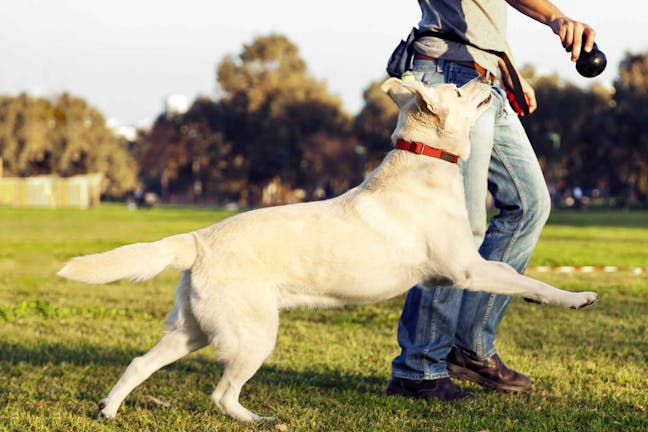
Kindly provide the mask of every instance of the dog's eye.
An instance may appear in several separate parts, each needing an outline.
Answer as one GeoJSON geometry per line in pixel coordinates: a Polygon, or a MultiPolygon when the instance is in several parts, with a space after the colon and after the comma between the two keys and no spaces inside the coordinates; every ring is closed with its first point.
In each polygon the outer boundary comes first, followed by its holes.
{"type": "Polygon", "coordinates": [[[456,91],[457,97],[461,98],[461,93],[457,88],[456,91]]]}

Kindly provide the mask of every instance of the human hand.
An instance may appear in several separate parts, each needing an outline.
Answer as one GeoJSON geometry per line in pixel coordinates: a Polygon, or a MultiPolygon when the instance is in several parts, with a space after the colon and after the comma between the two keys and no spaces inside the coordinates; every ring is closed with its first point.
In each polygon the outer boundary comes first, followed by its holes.
{"type": "MultiPolygon", "coordinates": [[[[500,58],[499,65],[501,73],[502,83],[506,91],[507,98],[516,113],[521,116],[524,116],[524,112],[516,99],[513,80],[509,71],[505,63],[500,58]]],[[[520,81],[521,89],[529,109],[529,114],[533,113],[537,108],[537,102],[535,92],[531,85],[513,65],[515,69],[514,72],[520,81]]]]}
{"type": "Polygon", "coordinates": [[[566,51],[572,53],[571,58],[572,61],[577,61],[583,49],[587,52],[591,51],[595,42],[596,32],[592,27],[585,23],[573,20],[565,16],[554,19],[549,24],[553,32],[560,37],[562,44],[566,51]]]}
{"type": "Polygon", "coordinates": [[[529,108],[529,114],[533,113],[537,108],[537,102],[535,92],[533,88],[529,82],[520,74],[519,75],[520,83],[522,88],[525,99],[529,108]]]}

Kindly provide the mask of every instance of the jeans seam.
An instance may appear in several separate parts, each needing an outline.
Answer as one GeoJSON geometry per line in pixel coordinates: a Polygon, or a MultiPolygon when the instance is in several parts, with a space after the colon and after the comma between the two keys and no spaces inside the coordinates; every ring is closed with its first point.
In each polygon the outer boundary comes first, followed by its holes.
{"type": "Polygon", "coordinates": [[[493,308],[494,298],[495,297],[492,293],[489,297],[488,303],[481,320],[479,326],[475,330],[474,339],[477,339],[476,353],[479,358],[482,354],[484,344],[482,334],[483,336],[483,328],[485,327],[491,312],[493,308]]]}
{"type": "Polygon", "coordinates": [[[513,174],[513,170],[510,164],[499,149],[497,142],[493,142],[493,149],[498,155],[509,175],[512,181],[521,204],[521,216],[519,221],[517,222],[516,227],[505,249],[500,261],[505,263],[509,256],[511,249],[519,236],[524,222],[524,218],[528,210],[528,205],[525,197],[521,190],[522,189],[519,183],[519,179],[513,174]]]}
{"type": "MultiPolygon", "coordinates": [[[[422,367],[425,379],[434,379],[429,377],[428,370],[430,369],[429,365],[430,363],[427,359],[427,355],[431,348],[431,342],[436,336],[436,327],[435,322],[436,314],[431,314],[430,318],[430,322],[427,327],[433,330],[431,334],[428,334],[428,342],[425,347],[423,351],[424,355],[422,358],[422,367]]],[[[432,307],[438,303],[439,290],[435,290],[435,292],[432,301],[432,307]]],[[[427,289],[426,287],[422,289],[427,289]]],[[[434,307],[431,309],[435,309],[434,307]]]]}

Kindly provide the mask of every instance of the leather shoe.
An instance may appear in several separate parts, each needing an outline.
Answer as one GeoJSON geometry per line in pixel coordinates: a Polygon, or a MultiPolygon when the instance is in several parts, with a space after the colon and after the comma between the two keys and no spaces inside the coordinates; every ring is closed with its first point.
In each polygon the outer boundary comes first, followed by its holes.
{"type": "Polygon", "coordinates": [[[386,391],[387,395],[394,396],[400,396],[421,399],[438,399],[442,401],[450,401],[469,400],[478,401],[478,397],[461,390],[447,377],[431,380],[412,380],[400,378],[392,378],[388,384],[386,391]]]}
{"type": "Polygon", "coordinates": [[[474,353],[454,345],[451,351],[447,358],[447,365],[450,376],[460,379],[474,382],[484,387],[499,391],[518,393],[527,393],[531,391],[532,387],[532,382],[530,378],[522,374],[508,368],[502,361],[497,354],[485,359],[478,359],[474,353]]]}

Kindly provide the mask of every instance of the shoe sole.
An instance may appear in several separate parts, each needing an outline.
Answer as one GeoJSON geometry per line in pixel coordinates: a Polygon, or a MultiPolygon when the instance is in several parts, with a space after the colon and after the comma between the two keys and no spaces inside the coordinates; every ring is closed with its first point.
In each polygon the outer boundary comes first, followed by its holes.
{"type": "Polygon", "coordinates": [[[468,369],[449,363],[447,365],[449,374],[451,377],[467,381],[475,382],[483,387],[493,390],[511,393],[530,393],[532,389],[532,386],[526,387],[496,383],[484,378],[477,373],[468,369]]]}
{"type": "Polygon", "coordinates": [[[444,402],[452,403],[468,401],[476,402],[480,400],[477,396],[466,393],[466,397],[461,397],[454,399],[445,400],[437,397],[426,397],[417,392],[410,391],[401,387],[397,389],[390,388],[388,387],[386,391],[386,395],[392,397],[400,397],[409,399],[424,400],[434,400],[444,402]]]}

